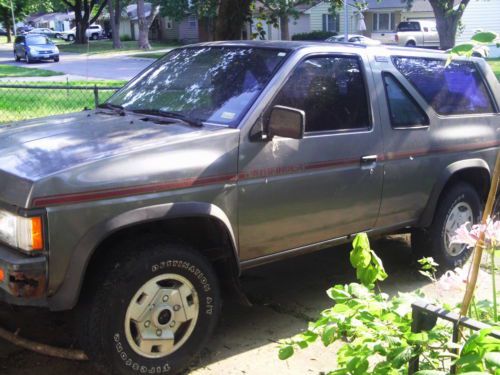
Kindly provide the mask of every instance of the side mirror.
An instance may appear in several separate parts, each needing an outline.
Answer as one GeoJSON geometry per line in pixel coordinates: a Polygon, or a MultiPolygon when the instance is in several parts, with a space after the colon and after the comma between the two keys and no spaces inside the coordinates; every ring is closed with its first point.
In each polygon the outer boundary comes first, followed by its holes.
{"type": "Polygon", "coordinates": [[[277,105],[272,108],[267,126],[267,134],[269,138],[276,136],[297,139],[302,139],[304,135],[305,125],[305,112],[295,108],[277,105]]]}

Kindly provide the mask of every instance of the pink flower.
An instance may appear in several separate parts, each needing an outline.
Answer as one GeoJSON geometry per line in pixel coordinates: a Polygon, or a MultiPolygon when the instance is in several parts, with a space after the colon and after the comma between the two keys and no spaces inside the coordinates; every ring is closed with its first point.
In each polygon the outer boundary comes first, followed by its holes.
{"type": "Polygon", "coordinates": [[[467,227],[471,224],[467,222],[459,227],[455,232],[455,236],[452,237],[450,244],[466,244],[468,248],[474,247],[479,238],[479,233],[477,230],[476,226],[473,226],[470,231],[467,227]]]}
{"type": "Polygon", "coordinates": [[[465,244],[470,248],[474,247],[479,239],[482,231],[485,234],[483,247],[487,249],[494,249],[500,245],[500,221],[494,221],[488,218],[486,225],[480,224],[473,225],[469,230],[470,223],[466,223],[459,227],[455,232],[455,236],[452,237],[450,244],[456,243],[465,244]]]}

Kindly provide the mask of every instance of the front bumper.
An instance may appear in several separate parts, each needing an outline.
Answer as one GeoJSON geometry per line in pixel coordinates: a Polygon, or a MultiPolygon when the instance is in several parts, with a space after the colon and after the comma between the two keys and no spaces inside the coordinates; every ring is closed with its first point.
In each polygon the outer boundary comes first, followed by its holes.
{"type": "Polygon", "coordinates": [[[33,257],[22,254],[0,244],[0,268],[4,274],[4,278],[0,285],[0,300],[14,305],[23,305],[42,306],[46,305],[47,273],[47,260],[46,256],[39,256],[33,257]]]}
{"type": "Polygon", "coordinates": [[[58,53],[44,54],[34,53],[30,53],[30,57],[34,60],[50,60],[55,58],[59,56],[59,54],[58,53]]]}

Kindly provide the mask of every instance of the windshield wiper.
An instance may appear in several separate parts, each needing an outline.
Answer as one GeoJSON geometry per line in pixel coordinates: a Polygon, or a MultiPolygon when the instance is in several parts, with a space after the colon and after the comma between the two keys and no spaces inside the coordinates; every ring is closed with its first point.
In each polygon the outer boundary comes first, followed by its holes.
{"type": "Polygon", "coordinates": [[[121,115],[125,115],[125,109],[123,106],[110,103],[105,103],[98,105],[98,108],[111,109],[118,112],[121,115]]]}
{"type": "Polygon", "coordinates": [[[177,112],[172,112],[155,109],[135,109],[130,111],[134,113],[144,114],[149,115],[164,117],[174,120],[178,120],[186,124],[193,126],[199,127],[203,126],[202,120],[200,119],[190,117],[177,112]]]}

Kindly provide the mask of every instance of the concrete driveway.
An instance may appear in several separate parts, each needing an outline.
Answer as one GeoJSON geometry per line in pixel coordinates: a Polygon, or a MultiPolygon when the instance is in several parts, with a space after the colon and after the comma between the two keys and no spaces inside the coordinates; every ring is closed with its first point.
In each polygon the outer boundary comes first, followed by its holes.
{"type": "MultiPolygon", "coordinates": [[[[254,305],[250,308],[240,306],[232,301],[225,301],[220,323],[214,336],[200,356],[194,360],[191,373],[196,375],[277,374],[314,374],[333,369],[335,347],[325,349],[318,343],[299,353],[284,363],[277,358],[277,341],[292,336],[307,328],[307,322],[318,316],[320,312],[331,304],[325,293],[326,288],[338,283],[347,283],[354,280],[354,274],[348,260],[349,246],[346,245],[268,265],[250,271],[242,277],[243,286],[254,305]]],[[[384,291],[393,294],[399,291],[412,291],[422,287],[441,301],[457,301],[461,299],[461,293],[440,290],[418,275],[406,236],[395,236],[374,242],[373,247],[381,257],[390,277],[381,285],[384,291]]],[[[36,310],[20,312],[5,306],[0,306],[0,324],[13,330],[20,328],[23,335],[54,344],[69,346],[77,344],[71,329],[75,321],[74,315],[66,313],[50,314],[36,310]]],[[[12,346],[0,340],[0,373],[4,375],[37,375],[41,374],[62,375],[86,375],[95,373],[89,363],[73,362],[44,357],[12,346]]],[[[488,289],[480,288],[484,293],[488,289]]],[[[490,278],[486,278],[486,286],[490,278]]]]}
{"type": "MultiPolygon", "coordinates": [[[[129,80],[145,68],[151,64],[154,60],[145,58],[137,58],[123,54],[99,54],[86,56],[86,55],[67,53],[61,54],[59,63],[49,62],[37,62],[29,65],[25,61],[15,62],[13,56],[12,47],[4,44],[0,46],[0,64],[6,64],[31,68],[37,68],[61,72],[75,79],[129,80]]],[[[52,81],[56,77],[50,77],[52,81]]]]}

